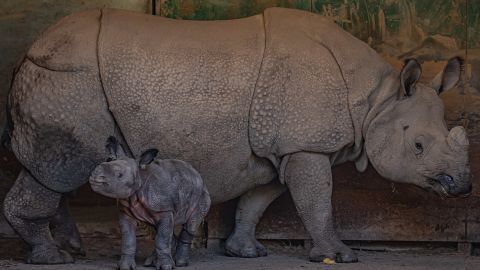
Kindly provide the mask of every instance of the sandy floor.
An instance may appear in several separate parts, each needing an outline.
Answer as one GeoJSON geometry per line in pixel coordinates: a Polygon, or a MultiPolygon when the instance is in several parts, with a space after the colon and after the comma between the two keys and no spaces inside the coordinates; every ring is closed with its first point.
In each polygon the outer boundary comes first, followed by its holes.
{"type": "MultiPolygon", "coordinates": [[[[324,269],[375,270],[452,270],[457,269],[476,270],[480,269],[480,257],[472,256],[466,257],[448,249],[385,252],[365,251],[356,251],[361,262],[354,264],[344,264],[328,265],[308,262],[307,257],[308,252],[302,247],[295,247],[276,244],[277,245],[269,245],[270,255],[262,258],[250,259],[233,258],[224,256],[217,249],[199,249],[195,250],[191,260],[191,265],[184,270],[198,270],[202,269],[215,270],[245,270],[249,269],[264,270],[276,270],[299,269],[306,270],[313,269],[320,270],[324,269]]],[[[119,251],[119,239],[110,239],[88,238],[84,240],[87,251],[87,257],[78,257],[75,264],[51,266],[27,265],[22,263],[23,251],[23,244],[18,240],[0,240],[0,269],[13,269],[24,270],[28,269],[55,270],[65,269],[80,270],[103,269],[115,269],[119,251]]],[[[137,260],[137,264],[141,265],[144,259],[150,252],[154,242],[147,240],[140,240],[137,260]]],[[[153,268],[138,267],[138,270],[153,268]]]]}

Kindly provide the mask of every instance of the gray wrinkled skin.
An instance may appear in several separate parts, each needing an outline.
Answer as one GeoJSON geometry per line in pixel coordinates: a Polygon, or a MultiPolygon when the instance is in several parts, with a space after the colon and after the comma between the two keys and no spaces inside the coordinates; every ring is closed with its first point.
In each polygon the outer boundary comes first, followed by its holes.
{"type": "Polygon", "coordinates": [[[199,173],[188,163],[178,160],[155,160],[158,150],[150,150],[143,153],[138,162],[127,156],[114,137],[110,137],[107,147],[114,160],[101,163],[93,171],[89,179],[90,185],[94,191],[106,196],[119,199],[122,206],[120,220],[120,226],[122,233],[122,254],[119,264],[119,269],[125,270],[135,269],[136,234],[135,229],[138,222],[145,222],[155,227],[157,234],[155,240],[155,251],[145,264],[154,266],[158,269],[171,269],[175,266],[187,266],[189,262],[189,253],[191,244],[196,231],[210,208],[210,196],[199,173]],[[182,224],[183,228],[177,240],[175,259],[175,265],[171,253],[173,238],[173,225],[182,224]]]}
{"type": "Polygon", "coordinates": [[[254,257],[266,255],[266,250],[255,238],[255,227],[267,206],[288,188],[301,218],[314,243],[309,259],[317,262],[328,256],[340,262],[355,262],[356,255],[338,239],[332,227],[331,199],[332,183],[330,166],[353,160],[359,172],[365,170],[369,161],[382,176],[394,181],[413,184],[445,196],[460,196],[470,193],[471,184],[468,160],[468,142],[464,129],[459,126],[448,132],[444,119],[444,108],[438,94],[454,86],[459,80],[462,60],[454,57],[429,85],[420,84],[421,66],[414,60],[409,60],[399,74],[369,47],[337,26],[330,19],[303,11],[271,7],[261,15],[231,21],[181,21],[115,10],[89,11],[66,17],[46,32],[33,45],[15,78],[10,99],[12,149],[26,169],[20,176],[5,201],[5,214],[10,223],[35,251],[30,261],[36,263],[56,263],[71,260],[55,247],[48,230],[48,219],[54,215],[62,193],[70,191],[85,183],[92,170],[108,156],[102,143],[113,133],[133,156],[139,156],[144,149],[154,147],[160,150],[160,157],[184,160],[194,166],[202,175],[214,205],[241,196],[237,209],[235,228],[226,243],[226,253],[233,256],[254,257]],[[23,209],[40,200],[44,202],[32,213],[24,214],[23,209]],[[45,221],[33,224],[28,221],[33,219],[45,221]],[[30,233],[33,229],[39,232],[34,238],[30,233]],[[19,190],[29,190],[28,194],[20,194],[19,190]]]}

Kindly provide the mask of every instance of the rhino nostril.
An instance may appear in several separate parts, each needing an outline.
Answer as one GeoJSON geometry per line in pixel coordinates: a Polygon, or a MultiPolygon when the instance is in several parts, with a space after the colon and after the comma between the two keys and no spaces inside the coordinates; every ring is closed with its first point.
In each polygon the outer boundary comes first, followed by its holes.
{"type": "Polygon", "coordinates": [[[448,193],[449,192],[455,189],[455,183],[453,179],[454,178],[447,174],[441,174],[437,176],[436,179],[440,184],[446,188],[447,188],[448,193]]]}
{"type": "Polygon", "coordinates": [[[455,183],[454,179],[449,175],[445,174],[441,174],[437,176],[436,181],[438,181],[444,188],[447,193],[452,196],[459,197],[465,197],[469,196],[472,191],[472,183],[465,183],[463,182],[455,183]]]}

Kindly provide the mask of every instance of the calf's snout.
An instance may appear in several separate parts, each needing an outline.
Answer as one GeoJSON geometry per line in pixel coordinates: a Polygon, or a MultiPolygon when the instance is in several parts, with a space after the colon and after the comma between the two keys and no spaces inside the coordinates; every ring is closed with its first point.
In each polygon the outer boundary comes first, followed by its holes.
{"type": "Polygon", "coordinates": [[[92,172],[89,178],[89,181],[92,182],[97,182],[101,183],[106,182],[106,181],[103,168],[101,166],[97,166],[92,172]]]}

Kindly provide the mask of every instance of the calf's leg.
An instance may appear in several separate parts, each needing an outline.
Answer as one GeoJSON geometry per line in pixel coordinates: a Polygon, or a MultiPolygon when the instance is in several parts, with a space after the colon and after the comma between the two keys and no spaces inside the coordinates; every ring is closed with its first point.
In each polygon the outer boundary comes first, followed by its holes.
{"type": "Polygon", "coordinates": [[[156,263],[156,270],[170,270],[174,268],[174,262],[171,255],[171,248],[173,236],[174,223],[173,212],[164,212],[160,217],[156,225],[156,229],[155,246],[157,258],[156,263]]]}
{"type": "Polygon", "coordinates": [[[122,251],[121,258],[119,262],[119,270],[135,270],[136,268],[135,256],[136,252],[136,233],[137,221],[131,217],[121,212],[119,219],[120,227],[122,235],[122,251]]]}
{"type": "Polygon", "coordinates": [[[175,259],[176,266],[181,267],[189,265],[189,255],[193,239],[197,231],[208,212],[211,204],[210,198],[208,192],[203,192],[203,193],[197,207],[190,217],[184,225],[180,234],[177,240],[177,244],[176,248],[175,259]]]}

